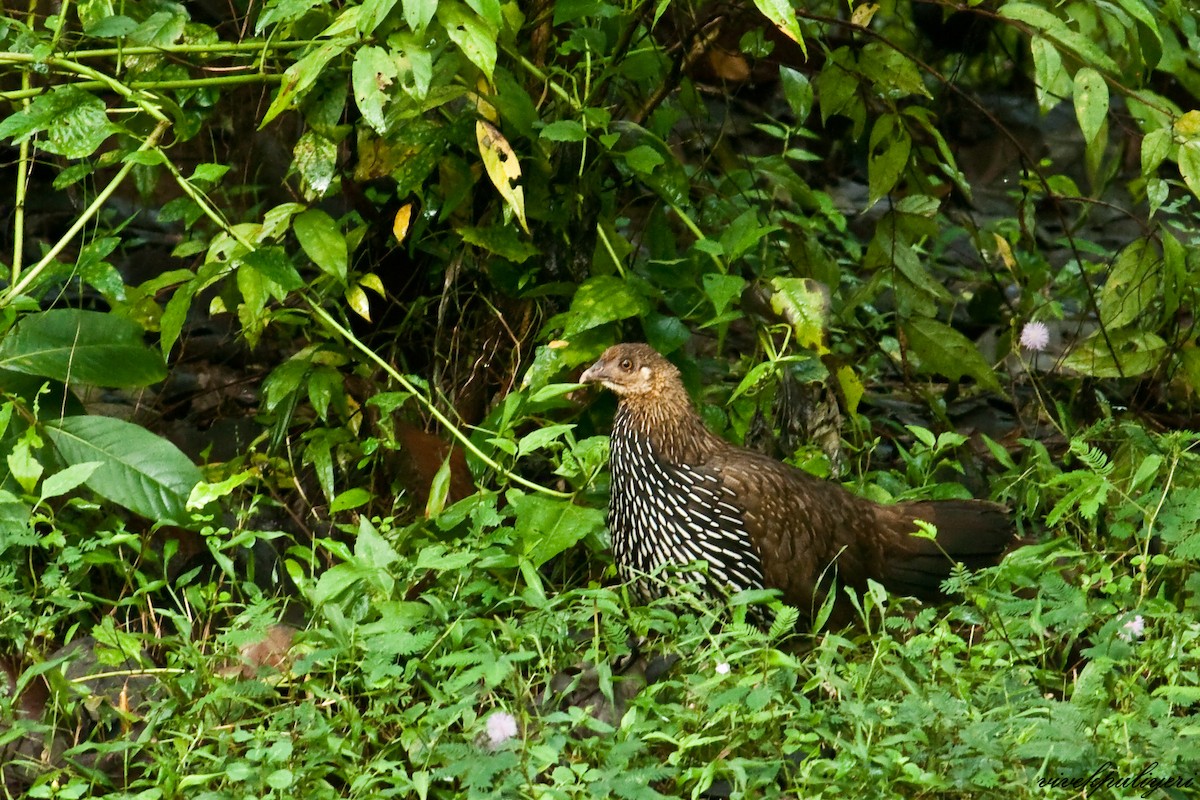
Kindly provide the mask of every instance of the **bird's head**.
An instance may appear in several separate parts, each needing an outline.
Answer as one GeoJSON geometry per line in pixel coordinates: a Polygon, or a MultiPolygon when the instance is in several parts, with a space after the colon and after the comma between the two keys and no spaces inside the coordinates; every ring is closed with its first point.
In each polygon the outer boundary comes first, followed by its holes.
{"type": "Polygon", "coordinates": [[[668,396],[682,390],[678,369],[649,345],[637,343],[628,343],[610,346],[594,364],[581,375],[580,383],[599,383],[624,399],[632,399],[655,396],[668,396]]]}

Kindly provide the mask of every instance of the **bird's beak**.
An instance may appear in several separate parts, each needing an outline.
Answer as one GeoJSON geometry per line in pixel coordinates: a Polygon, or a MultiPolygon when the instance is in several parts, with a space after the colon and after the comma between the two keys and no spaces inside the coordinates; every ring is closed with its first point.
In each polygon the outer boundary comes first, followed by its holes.
{"type": "Polygon", "coordinates": [[[582,373],[579,379],[579,383],[585,383],[600,382],[605,378],[604,365],[603,359],[595,363],[582,373]]]}

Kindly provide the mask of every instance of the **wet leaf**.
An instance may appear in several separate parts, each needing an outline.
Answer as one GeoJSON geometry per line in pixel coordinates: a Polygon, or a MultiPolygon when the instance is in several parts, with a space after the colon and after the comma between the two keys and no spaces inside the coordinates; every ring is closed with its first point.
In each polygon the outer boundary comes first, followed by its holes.
{"type": "Polygon", "coordinates": [[[486,120],[478,120],[476,124],[477,139],[481,156],[488,176],[517,218],[523,230],[528,234],[529,230],[526,220],[523,189],[519,184],[521,173],[519,162],[511,146],[498,129],[486,120]]]}

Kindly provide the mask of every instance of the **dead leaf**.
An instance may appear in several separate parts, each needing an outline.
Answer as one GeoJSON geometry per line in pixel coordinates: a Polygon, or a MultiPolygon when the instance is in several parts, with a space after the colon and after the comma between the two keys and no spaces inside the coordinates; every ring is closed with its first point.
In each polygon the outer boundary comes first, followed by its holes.
{"type": "Polygon", "coordinates": [[[478,120],[476,125],[478,143],[483,163],[490,179],[516,216],[523,230],[529,233],[525,214],[523,188],[518,184],[521,174],[519,162],[514,151],[498,128],[484,120],[478,120]]]}

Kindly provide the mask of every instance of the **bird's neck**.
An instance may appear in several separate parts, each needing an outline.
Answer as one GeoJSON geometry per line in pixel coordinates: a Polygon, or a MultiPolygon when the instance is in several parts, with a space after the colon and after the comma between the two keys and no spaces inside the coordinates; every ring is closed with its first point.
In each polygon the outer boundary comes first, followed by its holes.
{"type": "Polygon", "coordinates": [[[681,388],[679,397],[665,398],[661,397],[649,398],[625,397],[621,399],[614,422],[614,436],[625,435],[649,440],[657,457],[661,460],[677,464],[694,463],[728,444],[708,430],[686,395],[681,388]]]}

